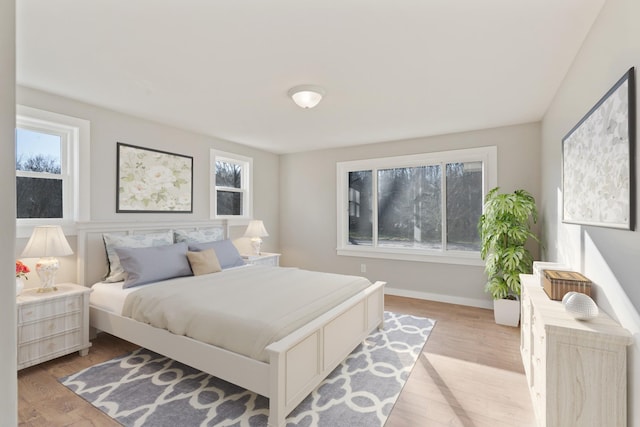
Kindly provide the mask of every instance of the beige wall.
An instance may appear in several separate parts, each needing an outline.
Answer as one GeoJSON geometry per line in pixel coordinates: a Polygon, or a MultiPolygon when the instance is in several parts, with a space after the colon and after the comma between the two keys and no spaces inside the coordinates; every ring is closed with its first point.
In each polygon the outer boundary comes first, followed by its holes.
{"type": "MultiPolygon", "coordinates": [[[[546,259],[563,262],[582,272],[596,284],[595,299],[599,306],[634,334],[635,340],[629,351],[629,426],[640,426],[640,316],[640,266],[638,255],[640,251],[640,233],[596,227],[584,227],[561,223],[561,140],[573,127],[629,68],[640,66],[640,27],[637,22],[640,15],[640,3],[636,0],[608,0],[588,36],[544,118],[542,125],[542,197],[546,259]]],[[[638,155],[640,151],[636,149],[636,171],[640,165],[638,155]]],[[[637,173],[635,197],[640,187],[637,173]]],[[[640,117],[636,108],[636,123],[640,124],[640,117]]],[[[640,222],[636,214],[636,230],[640,222]]]]}
{"type": "Polygon", "coordinates": [[[440,136],[294,154],[282,155],[280,169],[281,182],[280,237],[283,265],[291,265],[309,269],[360,275],[360,265],[365,262],[367,271],[365,275],[372,280],[385,280],[394,293],[424,297],[432,299],[487,307],[491,306],[490,298],[483,290],[485,279],[483,267],[421,262],[400,261],[340,256],[336,256],[336,162],[342,161],[450,150],[494,145],[498,147],[498,182],[504,191],[510,191],[520,188],[528,189],[537,199],[540,193],[540,153],[539,148],[540,134],[539,123],[514,126],[440,136]]]}
{"type": "Polygon", "coordinates": [[[0,413],[2,415],[2,424],[9,426],[17,425],[16,330],[15,281],[14,246],[15,238],[15,147],[14,143],[15,125],[15,2],[11,0],[0,2],[0,143],[2,147],[2,156],[0,156],[0,200],[2,200],[0,212],[0,273],[2,286],[0,286],[0,322],[3,326],[0,336],[0,413]]]}
{"type": "MultiPolygon", "coordinates": [[[[276,251],[279,247],[278,211],[279,195],[279,156],[231,142],[205,136],[87,104],[29,88],[17,87],[17,103],[23,105],[88,120],[91,124],[90,221],[119,221],[206,220],[210,218],[209,177],[210,148],[252,157],[254,162],[254,198],[253,207],[254,217],[263,220],[270,236],[264,239],[264,251],[276,251]],[[124,214],[115,212],[116,194],[116,142],[125,143],[193,156],[194,160],[194,193],[192,214],[124,214]]],[[[61,269],[57,277],[58,282],[76,280],[75,257],[61,259],[61,269]]],[[[28,239],[17,239],[16,254],[20,254],[28,239]]],[[[31,273],[33,280],[26,281],[29,288],[38,286],[38,277],[31,273]]],[[[244,231],[244,225],[232,229],[233,237],[240,236],[244,231]]],[[[76,248],[76,236],[69,236],[71,247],[76,248]]]]}

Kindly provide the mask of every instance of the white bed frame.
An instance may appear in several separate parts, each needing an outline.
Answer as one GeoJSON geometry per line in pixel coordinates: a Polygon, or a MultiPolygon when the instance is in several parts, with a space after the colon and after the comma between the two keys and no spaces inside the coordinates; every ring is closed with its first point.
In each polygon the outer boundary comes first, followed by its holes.
{"type": "MultiPolygon", "coordinates": [[[[254,360],[242,355],[163,330],[95,307],[90,306],[90,323],[92,327],[124,339],[269,398],[269,427],[283,427],[287,416],[304,398],[376,328],[382,328],[384,307],[384,281],[376,283],[280,340],[266,347],[271,359],[268,363],[254,360]]],[[[142,225],[127,223],[86,223],[78,225],[78,281],[85,286],[89,286],[101,280],[107,268],[107,260],[101,233],[119,233],[124,234],[156,232],[171,229],[193,229],[219,227],[224,230],[224,235],[229,237],[229,226],[223,221],[183,221],[146,223],[142,225]]]]}

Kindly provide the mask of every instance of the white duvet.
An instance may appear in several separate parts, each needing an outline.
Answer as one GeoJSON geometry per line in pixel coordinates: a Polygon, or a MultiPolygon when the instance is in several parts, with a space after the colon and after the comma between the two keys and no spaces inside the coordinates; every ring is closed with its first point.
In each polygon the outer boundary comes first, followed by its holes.
{"type": "Polygon", "coordinates": [[[180,335],[184,335],[262,361],[269,361],[265,347],[287,335],[370,285],[369,281],[362,277],[315,272],[291,268],[278,268],[257,265],[246,268],[231,269],[207,275],[178,278],[140,288],[128,294],[125,300],[122,315],[180,335]]]}

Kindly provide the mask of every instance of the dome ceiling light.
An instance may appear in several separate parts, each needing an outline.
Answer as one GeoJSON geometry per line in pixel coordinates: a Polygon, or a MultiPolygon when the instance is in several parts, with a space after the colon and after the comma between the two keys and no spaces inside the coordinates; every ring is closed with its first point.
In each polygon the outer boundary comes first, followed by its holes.
{"type": "Polygon", "coordinates": [[[312,85],[300,85],[289,89],[288,94],[293,100],[297,105],[304,109],[308,109],[313,108],[320,102],[325,92],[321,87],[312,85]]]}

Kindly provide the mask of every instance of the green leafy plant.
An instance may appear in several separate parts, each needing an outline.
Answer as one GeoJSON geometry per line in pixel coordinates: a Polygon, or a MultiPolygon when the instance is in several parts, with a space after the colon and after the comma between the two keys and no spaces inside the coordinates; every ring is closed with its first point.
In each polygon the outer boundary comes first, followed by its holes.
{"type": "Polygon", "coordinates": [[[512,297],[520,295],[520,282],[519,273],[532,273],[533,258],[530,252],[525,248],[525,244],[530,238],[539,243],[538,237],[531,231],[532,223],[537,223],[537,211],[534,197],[524,190],[517,190],[512,193],[499,193],[499,187],[495,187],[486,195],[484,203],[484,211],[479,220],[478,227],[481,238],[481,258],[486,261],[485,268],[488,278],[485,290],[491,294],[494,300],[512,297]]]}

